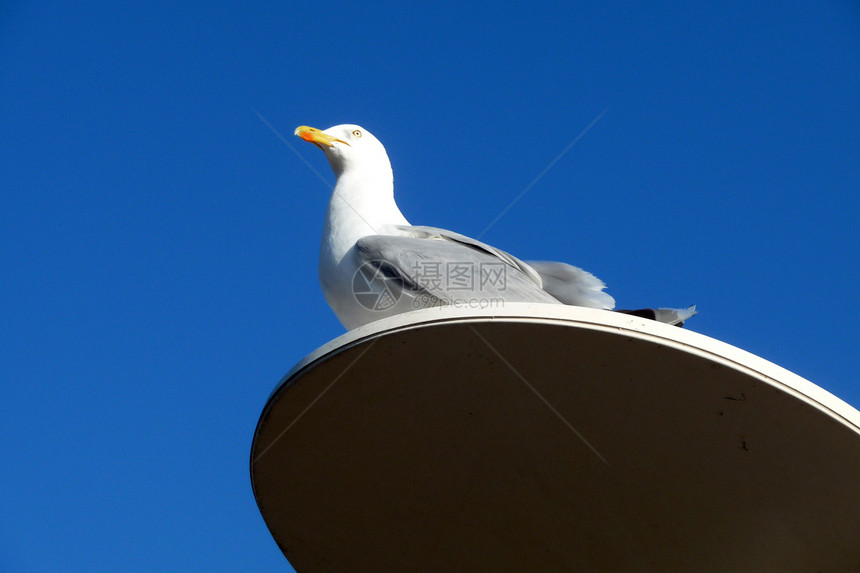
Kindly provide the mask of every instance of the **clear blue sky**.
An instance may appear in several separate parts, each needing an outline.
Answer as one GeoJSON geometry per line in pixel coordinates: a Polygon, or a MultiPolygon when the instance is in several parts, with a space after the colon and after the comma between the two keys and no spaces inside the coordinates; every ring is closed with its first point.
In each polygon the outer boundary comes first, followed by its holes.
{"type": "Polygon", "coordinates": [[[566,260],[596,273],[623,307],[699,305],[689,328],[743,348],[796,372],[858,407],[860,153],[860,7],[852,1],[640,3],[499,3],[477,7],[460,3],[332,2],[221,3],[196,9],[172,2],[4,2],[0,8],[0,356],[3,398],[0,402],[0,571],[282,571],[287,566],[256,509],[249,482],[248,458],[254,428],[270,391],[294,362],[344,332],[320,294],[315,264],[328,189],[254,113],[256,109],[326,178],[334,180],[321,152],[291,135],[297,125],[361,124],[383,140],[393,161],[398,202],[409,220],[477,236],[604,109],[606,113],[482,239],[521,257],[566,260]]]}

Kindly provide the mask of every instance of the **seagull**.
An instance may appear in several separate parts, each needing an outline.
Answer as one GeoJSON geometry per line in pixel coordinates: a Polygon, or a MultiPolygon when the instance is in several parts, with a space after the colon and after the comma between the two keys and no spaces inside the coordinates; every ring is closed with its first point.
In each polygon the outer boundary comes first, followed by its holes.
{"type": "MultiPolygon", "coordinates": [[[[377,138],[361,126],[345,123],[323,130],[307,126],[296,127],[295,135],[319,147],[325,154],[336,177],[336,182],[327,209],[319,255],[319,277],[325,298],[342,324],[350,330],[389,316],[425,308],[448,306],[471,308],[503,307],[505,303],[523,302],[570,305],[609,310],[615,307],[615,299],[604,291],[606,285],[591,273],[563,262],[545,261],[523,261],[504,251],[472,238],[441,228],[411,225],[401,212],[394,199],[393,171],[385,148],[377,138]]],[[[696,306],[682,309],[664,308],[617,311],[679,326],[696,313],[696,306]]]]}

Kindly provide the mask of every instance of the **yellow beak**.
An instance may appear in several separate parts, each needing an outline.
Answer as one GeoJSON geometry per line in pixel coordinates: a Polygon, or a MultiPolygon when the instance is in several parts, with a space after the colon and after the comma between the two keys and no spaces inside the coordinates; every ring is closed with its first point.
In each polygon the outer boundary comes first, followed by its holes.
{"type": "Polygon", "coordinates": [[[315,144],[321,149],[325,150],[325,147],[332,147],[334,142],[339,142],[349,146],[349,143],[324,133],[319,129],[307,126],[299,126],[293,134],[308,142],[315,144]]]}

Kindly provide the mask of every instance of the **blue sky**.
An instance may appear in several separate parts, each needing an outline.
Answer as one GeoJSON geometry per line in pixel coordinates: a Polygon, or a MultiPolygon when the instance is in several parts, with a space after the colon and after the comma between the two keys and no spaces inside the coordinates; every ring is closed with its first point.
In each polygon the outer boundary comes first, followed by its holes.
{"type": "Polygon", "coordinates": [[[393,163],[399,206],[413,224],[429,224],[476,236],[599,115],[597,122],[481,239],[522,257],[569,261],[597,274],[622,307],[699,305],[689,328],[740,347],[796,372],[859,408],[858,261],[860,206],[860,10],[855,2],[695,2],[645,6],[641,2],[471,5],[459,3],[333,2],[221,3],[207,7],[176,6],[174,2],[5,2],[0,9],[0,270],[0,361],[4,399],[0,405],[0,516],[0,571],[282,571],[286,564],[258,513],[249,484],[248,457],[254,428],[271,388],[301,357],[344,332],[320,293],[316,273],[319,237],[329,190],[254,112],[260,114],[330,181],[334,181],[321,152],[291,136],[294,127],[359,123],[385,143],[393,163]]]}

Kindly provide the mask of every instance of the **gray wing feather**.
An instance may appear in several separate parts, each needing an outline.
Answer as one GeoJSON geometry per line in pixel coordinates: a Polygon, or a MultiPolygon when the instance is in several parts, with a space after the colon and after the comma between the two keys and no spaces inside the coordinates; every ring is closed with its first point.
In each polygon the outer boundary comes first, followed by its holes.
{"type": "Polygon", "coordinates": [[[451,231],[439,228],[427,226],[401,226],[397,228],[409,233],[413,236],[420,238],[451,241],[486,253],[495,257],[518,270],[524,274],[539,287],[543,287],[541,276],[530,265],[508,253],[492,246],[467,236],[451,231]]]}
{"type": "Polygon", "coordinates": [[[602,281],[589,272],[566,263],[550,261],[528,261],[529,265],[542,277],[543,289],[565,304],[611,310],[615,307],[615,299],[607,293],[603,292],[605,285],[602,281]]]}
{"type": "Polygon", "coordinates": [[[531,267],[504,252],[464,236],[444,230],[427,227],[402,227],[413,236],[372,235],[363,237],[357,241],[355,251],[359,259],[359,265],[371,264],[392,279],[394,274],[402,281],[405,293],[414,297],[430,297],[443,302],[467,301],[471,299],[497,299],[509,302],[530,302],[559,303],[559,301],[540,287],[540,278],[531,267]]]}

